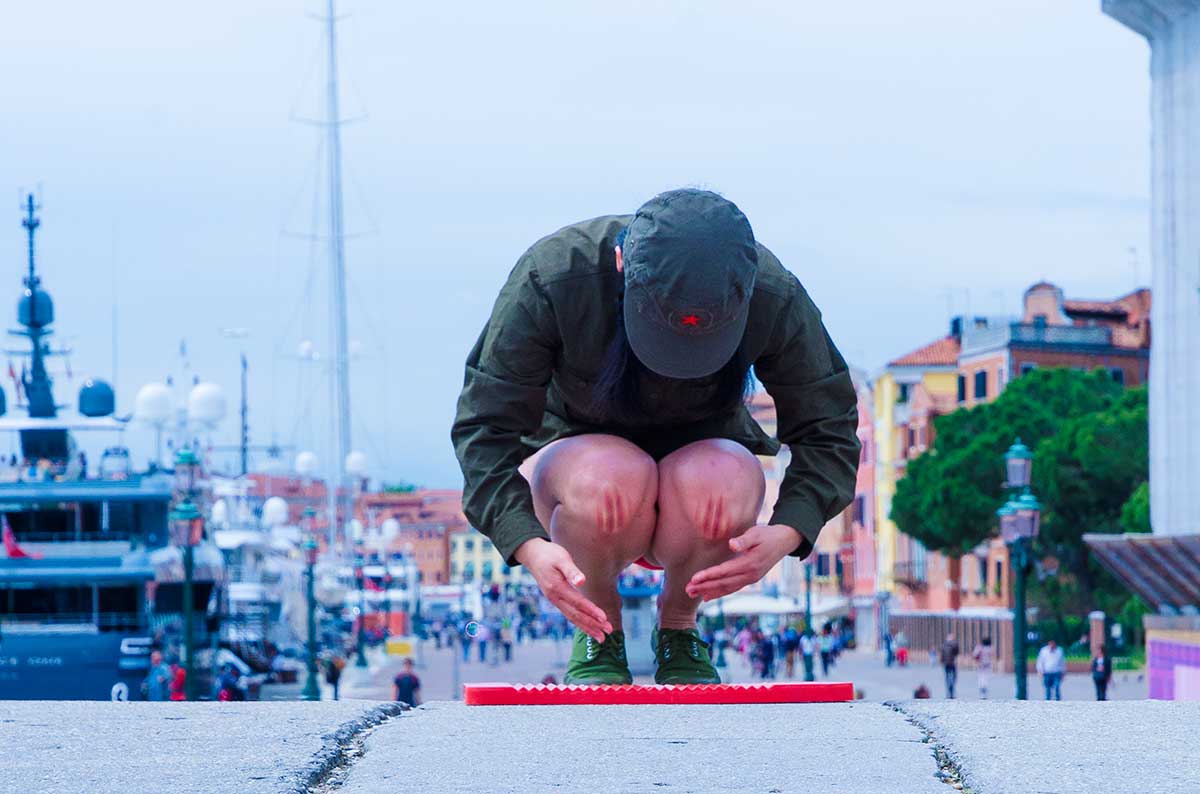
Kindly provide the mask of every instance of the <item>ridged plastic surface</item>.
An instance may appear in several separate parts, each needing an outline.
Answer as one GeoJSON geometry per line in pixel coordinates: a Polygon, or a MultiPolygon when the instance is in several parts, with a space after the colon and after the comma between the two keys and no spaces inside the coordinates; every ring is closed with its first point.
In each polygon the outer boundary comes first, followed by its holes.
{"type": "Polygon", "coordinates": [[[758,684],[666,685],[519,685],[499,683],[464,684],[465,703],[470,706],[539,705],[741,704],[843,702],[852,700],[854,695],[852,682],[770,682],[758,684]]]}

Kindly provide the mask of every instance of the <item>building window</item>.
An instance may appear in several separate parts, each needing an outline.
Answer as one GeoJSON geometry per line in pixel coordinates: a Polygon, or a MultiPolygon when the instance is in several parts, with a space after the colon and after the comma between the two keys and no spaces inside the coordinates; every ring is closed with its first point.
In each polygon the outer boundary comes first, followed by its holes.
{"type": "Polygon", "coordinates": [[[966,378],[964,374],[959,374],[957,378],[957,401],[961,403],[965,402],[967,397],[966,378]]]}
{"type": "Polygon", "coordinates": [[[861,526],[865,525],[865,496],[861,494],[855,496],[853,504],[853,509],[852,520],[861,526]]]}
{"type": "Polygon", "coordinates": [[[912,427],[908,427],[906,432],[907,434],[907,448],[910,450],[915,447],[916,443],[916,438],[915,431],[912,427]]]}
{"type": "Polygon", "coordinates": [[[983,399],[987,397],[987,370],[980,370],[974,374],[974,397],[977,399],[983,399]]]}
{"type": "Polygon", "coordinates": [[[490,560],[483,563],[482,570],[482,575],[485,580],[490,580],[493,576],[493,564],[490,560]]]}
{"type": "Polygon", "coordinates": [[[903,404],[908,402],[909,397],[910,385],[906,383],[902,383],[898,385],[898,392],[897,403],[903,404]]]}
{"type": "Polygon", "coordinates": [[[830,567],[831,557],[829,553],[818,553],[816,556],[816,569],[813,574],[818,577],[829,577],[831,573],[830,567]]]}
{"type": "Polygon", "coordinates": [[[1125,380],[1123,368],[1113,367],[1109,371],[1113,380],[1119,384],[1124,385],[1125,380]]]}
{"type": "Polygon", "coordinates": [[[1047,315],[1043,314],[1036,314],[1033,318],[1033,325],[1037,328],[1046,328],[1048,321],[1047,315]]]}
{"type": "Polygon", "coordinates": [[[1037,365],[1035,363],[1025,362],[1020,365],[1020,374],[1023,375],[1027,374],[1031,372],[1037,368],[1037,365]]]}
{"type": "Polygon", "coordinates": [[[927,442],[926,435],[926,426],[921,426],[917,428],[917,436],[916,441],[918,449],[925,450],[927,442]]]}
{"type": "Polygon", "coordinates": [[[469,538],[464,540],[464,548],[468,551],[472,551],[475,547],[475,543],[473,538],[469,538]]]}
{"type": "Polygon", "coordinates": [[[998,595],[1000,590],[1004,568],[1003,561],[997,560],[995,563],[995,574],[992,586],[993,591],[998,595]]]}
{"type": "Polygon", "coordinates": [[[976,592],[981,594],[986,592],[987,587],[988,561],[986,556],[977,557],[978,563],[978,579],[976,592]]]}

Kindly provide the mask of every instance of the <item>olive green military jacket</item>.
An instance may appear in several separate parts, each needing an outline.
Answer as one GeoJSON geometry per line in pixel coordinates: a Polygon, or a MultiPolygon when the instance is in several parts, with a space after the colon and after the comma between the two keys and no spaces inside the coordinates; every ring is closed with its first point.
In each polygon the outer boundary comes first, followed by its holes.
{"type": "Polygon", "coordinates": [[[770,523],[792,526],[802,537],[795,554],[806,557],[824,524],[848,505],[854,496],[858,451],[856,394],[844,360],[827,335],[819,313],[801,285],[764,246],[758,246],[758,269],[747,326],[739,352],[776,402],[778,440],[767,435],[740,402],[736,409],[717,414],[705,406],[717,388],[716,378],[683,381],[657,377],[640,389],[646,419],[639,425],[618,425],[593,413],[593,391],[608,345],[614,336],[624,281],[615,266],[614,240],[633,216],[605,216],[571,225],[535,243],[520,259],[500,292],[489,319],[467,359],[464,382],[451,435],[464,477],[464,511],[471,524],[491,539],[508,564],[515,565],[514,553],[525,540],[549,537],[535,516],[530,489],[517,467],[533,452],[557,438],[588,433],[608,433],[631,440],[657,459],[686,444],[710,437],[736,440],[757,455],[774,455],[786,443],[791,455],[770,523]]]}

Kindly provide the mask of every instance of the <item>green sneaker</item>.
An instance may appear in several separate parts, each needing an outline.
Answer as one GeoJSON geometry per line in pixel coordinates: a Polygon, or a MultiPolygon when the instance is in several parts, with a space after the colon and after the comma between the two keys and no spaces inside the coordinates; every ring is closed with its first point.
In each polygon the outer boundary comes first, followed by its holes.
{"type": "Polygon", "coordinates": [[[625,649],[625,640],[623,632],[616,631],[608,635],[603,643],[598,643],[589,635],[576,631],[573,638],[573,648],[563,680],[563,684],[576,685],[621,684],[632,684],[632,678],[628,665],[625,649]]]}
{"type": "Polygon", "coordinates": [[[707,643],[702,640],[697,629],[686,630],[659,628],[655,638],[654,647],[657,665],[655,676],[656,683],[681,685],[694,684],[720,684],[720,676],[710,660],[707,643]]]}

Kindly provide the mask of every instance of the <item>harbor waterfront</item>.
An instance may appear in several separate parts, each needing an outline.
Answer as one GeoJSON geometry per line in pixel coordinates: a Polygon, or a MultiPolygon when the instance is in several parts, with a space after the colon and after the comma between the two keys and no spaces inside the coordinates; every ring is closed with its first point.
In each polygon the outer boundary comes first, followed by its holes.
{"type": "Polygon", "coordinates": [[[6,7],[0,45],[0,105],[6,113],[0,215],[0,739],[0,794],[200,793],[421,794],[1200,794],[1200,213],[1200,0],[793,3],[414,4],[361,0],[216,0],[197,6],[52,0],[6,7]]]}

